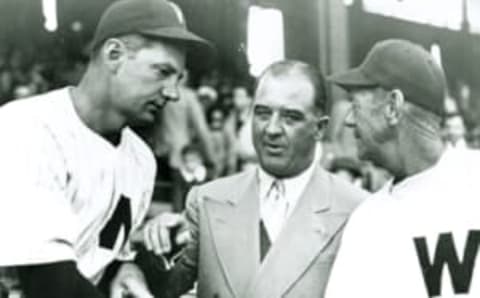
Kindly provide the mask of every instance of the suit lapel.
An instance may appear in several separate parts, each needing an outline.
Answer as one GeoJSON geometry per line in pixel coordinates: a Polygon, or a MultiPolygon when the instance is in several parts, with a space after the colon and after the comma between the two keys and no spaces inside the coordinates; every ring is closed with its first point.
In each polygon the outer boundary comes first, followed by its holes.
{"type": "Polygon", "coordinates": [[[241,297],[251,281],[253,276],[259,269],[260,264],[259,241],[259,210],[258,187],[255,171],[251,171],[240,183],[236,188],[231,190],[232,197],[227,200],[219,198],[205,198],[206,208],[210,226],[210,231],[213,236],[214,244],[221,263],[223,271],[230,286],[237,297],[241,297]]]}
{"type": "Polygon", "coordinates": [[[255,282],[244,297],[281,297],[301,276],[307,270],[309,266],[328,244],[333,236],[344,223],[345,218],[328,212],[331,204],[330,187],[328,176],[318,167],[314,173],[295,209],[286,223],[278,239],[271,248],[262,265],[256,277],[255,282]]]}

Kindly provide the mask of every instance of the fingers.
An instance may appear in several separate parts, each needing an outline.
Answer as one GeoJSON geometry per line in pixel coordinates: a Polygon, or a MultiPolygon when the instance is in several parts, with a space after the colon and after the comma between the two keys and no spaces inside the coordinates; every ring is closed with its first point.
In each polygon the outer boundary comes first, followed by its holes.
{"type": "Polygon", "coordinates": [[[110,292],[110,298],[123,298],[125,293],[125,291],[123,287],[119,284],[115,284],[117,285],[112,285],[110,292]]]}
{"type": "Polygon", "coordinates": [[[159,253],[166,253],[170,252],[172,244],[170,242],[170,231],[166,228],[159,226],[156,231],[158,237],[154,237],[153,242],[154,248],[154,252],[158,254],[159,253]]]}
{"type": "Polygon", "coordinates": [[[146,223],[143,229],[143,240],[145,245],[147,249],[147,250],[151,251],[153,248],[151,237],[150,235],[151,231],[151,225],[150,223],[146,223]]]}
{"type": "Polygon", "coordinates": [[[120,268],[117,274],[113,280],[111,285],[110,292],[110,298],[124,298],[126,294],[130,297],[141,298],[151,298],[155,297],[149,291],[143,274],[137,266],[129,263],[124,263],[120,268]]]}
{"type": "Polygon", "coordinates": [[[191,236],[188,230],[184,230],[184,231],[179,232],[175,240],[178,245],[183,245],[187,243],[190,240],[191,236]]]}
{"type": "Polygon", "coordinates": [[[133,278],[129,278],[125,280],[125,292],[132,296],[136,298],[152,298],[154,297],[150,292],[147,287],[146,284],[138,279],[133,278]]]}
{"type": "MultiPolygon", "coordinates": [[[[170,238],[171,229],[184,224],[184,219],[181,215],[172,213],[164,213],[154,218],[145,224],[143,231],[143,235],[145,244],[147,250],[154,251],[156,255],[164,254],[170,252],[172,245],[170,238]]],[[[185,239],[180,239],[183,241],[185,239]]]]}
{"type": "Polygon", "coordinates": [[[120,285],[120,282],[116,285],[112,286],[111,291],[110,298],[123,298],[127,295],[137,298],[152,298],[154,297],[150,292],[144,282],[138,279],[130,277],[125,278],[120,285]]]}

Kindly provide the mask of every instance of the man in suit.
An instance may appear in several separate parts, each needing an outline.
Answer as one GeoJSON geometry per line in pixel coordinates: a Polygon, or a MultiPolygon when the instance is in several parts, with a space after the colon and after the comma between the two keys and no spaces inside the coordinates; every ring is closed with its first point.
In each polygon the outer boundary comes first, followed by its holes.
{"type": "MultiPolygon", "coordinates": [[[[260,78],[253,103],[252,135],[260,166],[229,177],[220,179],[192,189],[187,198],[186,221],[190,237],[180,257],[171,270],[163,270],[152,265],[152,259],[141,252],[136,261],[144,270],[150,290],[158,297],[177,297],[192,288],[194,282],[198,280],[198,297],[247,297],[251,298],[280,297],[322,297],[337,250],[342,229],[349,215],[367,194],[363,191],[327,173],[314,161],[315,145],[321,139],[326,123],[326,94],[323,77],[312,67],[304,63],[295,61],[282,61],[271,65],[260,78]]],[[[146,246],[159,254],[170,250],[169,228],[178,225],[178,218],[163,214],[146,225],[146,246]]],[[[122,283],[121,274],[116,283],[122,283]]]]}

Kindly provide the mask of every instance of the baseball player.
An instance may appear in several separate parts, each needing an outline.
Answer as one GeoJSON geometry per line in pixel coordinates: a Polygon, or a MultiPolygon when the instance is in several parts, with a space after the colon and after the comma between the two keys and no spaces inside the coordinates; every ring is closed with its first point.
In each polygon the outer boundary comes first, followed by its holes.
{"type": "MultiPolygon", "coordinates": [[[[168,102],[177,98],[176,85],[184,68],[186,48],[191,45],[208,47],[208,43],[187,30],[178,9],[164,0],[120,0],[112,4],[102,16],[93,39],[91,60],[80,84],[9,104],[0,109],[0,232],[2,240],[0,247],[0,266],[16,266],[26,297],[104,297],[96,286],[112,262],[133,260],[128,236],[143,220],[150,202],[155,176],[155,161],[149,148],[128,126],[152,123],[160,109],[168,102]]],[[[118,286],[112,296],[122,296],[122,288],[118,286]]],[[[137,293],[139,297],[149,297],[149,293],[137,293]]],[[[135,266],[132,262],[127,264],[122,266],[135,266]]]]}
{"type": "Polygon", "coordinates": [[[348,91],[353,105],[345,123],[354,129],[357,141],[359,156],[387,169],[393,174],[394,179],[386,184],[381,191],[368,200],[355,211],[345,229],[341,245],[332,272],[326,294],[327,298],[354,297],[408,297],[412,298],[447,297],[480,297],[480,277],[478,255],[480,240],[480,219],[478,212],[480,205],[480,186],[478,182],[480,175],[480,153],[472,150],[450,148],[443,143],[441,137],[441,127],[446,87],[444,74],[441,68],[422,47],[406,40],[386,40],[376,44],[358,68],[330,77],[333,82],[348,91]]]}

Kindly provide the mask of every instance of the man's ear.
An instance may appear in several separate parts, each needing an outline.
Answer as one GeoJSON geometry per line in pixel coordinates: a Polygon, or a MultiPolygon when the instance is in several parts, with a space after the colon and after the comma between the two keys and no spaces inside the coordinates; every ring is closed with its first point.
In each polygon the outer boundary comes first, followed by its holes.
{"type": "Polygon", "coordinates": [[[328,126],[329,121],[329,117],[327,116],[321,116],[316,119],[317,130],[316,132],[315,139],[318,141],[322,141],[328,126]]]}
{"type": "Polygon", "coordinates": [[[401,115],[402,108],[405,100],[403,92],[399,89],[394,89],[390,91],[389,92],[387,96],[387,104],[385,108],[385,117],[387,121],[388,124],[392,126],[397,125],[400,119],[401,115]]]}
{"type": "Polygon", "coordinates": [[[124,42],[117,38],[109,38],[104,44],[101,51],[102,55],[102,59],[107,67],[114,73],[116,73],[118,69],[123,62],[126,58],[128,54],[128,50],[124,42]]]}

